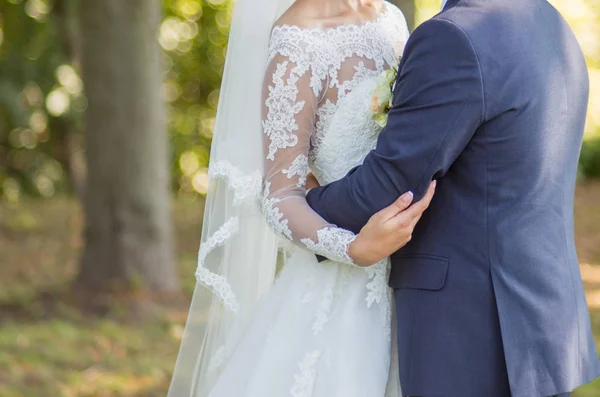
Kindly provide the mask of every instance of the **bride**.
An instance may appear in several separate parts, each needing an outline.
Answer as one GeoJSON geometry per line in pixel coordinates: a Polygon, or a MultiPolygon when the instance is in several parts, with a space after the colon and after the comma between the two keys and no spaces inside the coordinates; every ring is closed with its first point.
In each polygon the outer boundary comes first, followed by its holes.
{"type": "Polygon", "coordinates": [[[238,0],[234,13],[209,169],[211,179],[197,273],[198,285],[194,297],[169,395],[173,397],[291,396],[296,397],[368,397],[401,396],[393,341],[391,293],[387,285],[389,260],[382,260],[370,267],[356,266],[348,250],[356,235],[325,222],[305,203],[305,192],[311,171],[320,185],[339,179],[360,163],[375,145],[380,128],[373,120],[370,101],[378,76],[396,66],[409,34],[402,11],[383,0],[238,0]],[[212,306],[206,311],[204,288],[212,293],[212,306]],[[328,258],[320,263],[315,254],[328,258]]]}

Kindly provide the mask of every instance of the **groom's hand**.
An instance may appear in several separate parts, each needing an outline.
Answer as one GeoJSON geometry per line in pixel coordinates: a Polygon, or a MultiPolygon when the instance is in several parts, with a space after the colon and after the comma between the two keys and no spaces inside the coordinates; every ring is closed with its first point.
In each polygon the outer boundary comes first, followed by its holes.
{"type": "Polygon", "coordinates": [[[414,195],[410,192],[406,193],[390,206],[373,215],[350,246],[348,253],[355,263],[361,266],[370,266],[387,257],[404,246],[411,240],[414,229],[422,214],[429,206],[435,191],[436,182],[434,181],[430,185],[426,194],[422,199],[411,206],[414,195]]]}

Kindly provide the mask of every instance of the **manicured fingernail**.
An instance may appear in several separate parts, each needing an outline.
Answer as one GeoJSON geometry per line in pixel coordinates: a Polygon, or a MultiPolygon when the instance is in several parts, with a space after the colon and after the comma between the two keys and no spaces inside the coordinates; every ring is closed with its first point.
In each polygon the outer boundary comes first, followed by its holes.
{"type": "Polygon", "coordinates": [[[413,193],[410,191],[406,193],[405,193],[402,198],[404,202],[409,202],[411,201],[413,197],[413,193]]]}
{"type": "Polygon", "coordinates": [[[433,182],[433,187],[436,188],[437,184],[437,180],[433,180],[432,184],[433,182]]]}

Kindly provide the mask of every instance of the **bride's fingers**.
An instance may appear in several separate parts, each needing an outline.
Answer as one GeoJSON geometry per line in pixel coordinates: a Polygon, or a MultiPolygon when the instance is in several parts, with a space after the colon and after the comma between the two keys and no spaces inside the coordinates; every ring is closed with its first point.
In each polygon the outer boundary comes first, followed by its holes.
{"type": "Polygon", "coordinates": [[[423,198],[404,211],[400,211],[397,215],[393,217],[387,222],[386,226],[393,231],[397,238],[401,238],[405,236],[411,236],[416,225],[423,213],[428,207],[433,197],[435,189],[435,182],[432,182],[428,190],[423,198]]]}
{"type": "Polygon", "coordinates": [[[412,229],[413,231],[417,224],[420,220],[422,216],[422,214],[414,218],[410,224],[411,231],[412,229]]]}
{"type": "Polygon", "coordinates": [[[401,196],[393,203],[389,206],[385,208],[378,213],[383,219],[384,222],[396,216],[400,213],[408,208],[411,204],[414,198],[413,193],[409,191],[401,196]]]}
{"type": "Polygon", "coordinates": [[[419,201],[414,204],[408,209],[399,215],[400,216],[405,217],[411,221],[422,215],[424,211],[428,208],[433,198],[435,191],[436,185],[436,181],[432,181],[424,197],[419,201]]]}

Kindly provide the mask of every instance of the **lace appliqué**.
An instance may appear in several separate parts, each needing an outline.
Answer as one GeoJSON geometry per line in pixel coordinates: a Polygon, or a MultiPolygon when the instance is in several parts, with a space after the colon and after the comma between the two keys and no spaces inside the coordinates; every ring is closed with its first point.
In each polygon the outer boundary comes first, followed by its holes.
{"type": "Polygon", "coordinates": [[[310,353],[307,353],[303,360],[299,363],[300,373],[294,376],[294,383],[290,392],[293,397],[312,397],[316,378],[316,365],[321,355],[321,351],[315,351],[310,353]]]}
{"type": "Polygon", "coordinates": [[[292,179],[294,176],[298,176],[298,180],[297,187],[304,187],[306,184],[307,178],[309,171],[308,157],[302,153],[294,160],[288,169],[283,169],[282,173],[287,176],[288,179],[292,179]]]}
{"type": "Polygon", "coordinates": [[[204,285],[216,295],[227,309],[235,313],[239,311],[239,304],[233,291],[226,278],[212,272],[203,266],[207,256],[216,248],[222,246],[239,231],[239,221],[237,217],[232,217],[225,223],[211,236],[201,245],[199,252],[198,267],[195,274],[198,281],[204,285]]]}
{"type": "Polygon", "coordinates": [[[274,85],[269,87],[269,96],[265,103],[269,111],[265,120],[263,120],[263,127],[264,133],[270,138],[269,150],[267,155],[267,159],[274,160],[274,156],[277,150],[295,146],[298,142],[298,137],[294,133],[299,128],[294,117],[304,108],[305,101],[296,102],[298,93],[297,83],[299,78],[292,70],[286,83],[284,77],[290,62],[286,61],[277,65],[273,77],[273,81],[274,85]]]}
{"type": "Polygon", "coordinates": [[[284,215],[276,205],[282,200],[275,197],[270,197],[270,189],[271,183],[266,181],[264,190],[262,206],[262,212],[266,219],[269,226],[278,236],[292,240],[292,233],[288,225],[288,220],[284,218],[284,215]]]}
{"type": "Polygon", "coordinates": [[[366,298],[367,306],[370,307],[374,303],[381,304],[386,298],[389,287],[387,286],[388,272],[387,259],[385,259],[369,267],[364,267],[371,281],[366,286],[368,293],[366,298]]]}
{"type": "Polygon", "coordinates": [[[311,86],[317,97],[322,83],[329,78],[333,84],[337,84],[339,68],[348,57],[356,56],[374,61],[377,69],[381,71],[385,62],[389,65],[394,65],[401,54],[402,48],[392,44],[403,42],[402,32],[392,28],[397,22],[397,15],[400,11],[389,11],[395,7],[387,4],[384,12],[375,20],[367,22],[361,25],[346,25],[325,29],[307,29],[291,25],[279,25],[274,28],[272,34],[269,62],[278,54],[285,56],[298,65],[300,70],[311,70],[311,86]]]}
{"type": "Polygon", "coordinates": [[[312,302],[316,297],[316,295],[314,291],[315,277],[309,271],[309,275],[306,277],[305,282],[304,290],[305,292],[302,297],[301,299],[301,303],[306,304],[312,302]]]}
{"type": "Polygon", "coordinates": [[[377,303],[380,306],[383,323],[386,324],[386,337],[391,341],[392,299],[392,289],[388,286],[389,268],[389,259],[386,258],[372,266],[365,268],[365,270],[370,280],[370,282],[366,284],[367,294],[366,299],[367,307],[371,307],[373,303],[377,303]]]}
{"type": "Polygon", "coordinates": [[[367,78],[372,77],[378,76],[380,72],[377,70],[370,69],[365,66],[364,62],[360,62],[354,69],[355,73],[352,79],[347,80],[340,84],[336,84],[338,100],[338,102],[341,100],[359,84],[367,78]]]}
{"type": "Polygon", "coordinates": [[[241,170],[236,167],[229,161],[221,160],[223,161],[211,162],[208,174],[210,178],[221,179],[227,181],[228,186],[234,193],[234,204],[239,204],[244,202],[253,201],[260,198],[260,196],[262,185],[262,177],[261,173],[258,169],[250,174],[244,174],[241,170]]]}
{"type": "Polygon", "coordinates": [[[316,315],[316,319],[312,327],[313,334],[316,335],[320,333],[329,320],[332,307],[333,303],[334,295],[333,290],[327,290],[322,293],[321,301],[318,309],[316,315]]]}
{"type": "Polygon", "coordinates": [[[325,256],[331,260],[344,263],[353,264],[352,260],[348,254],[348,246],[355,240],[356,236],[354,233],[343,229],[332,227],[326,227],[317,231],[317,243],[310,239],[306,238],[300,241],[310,250],[318,254],[325,256]]]}

